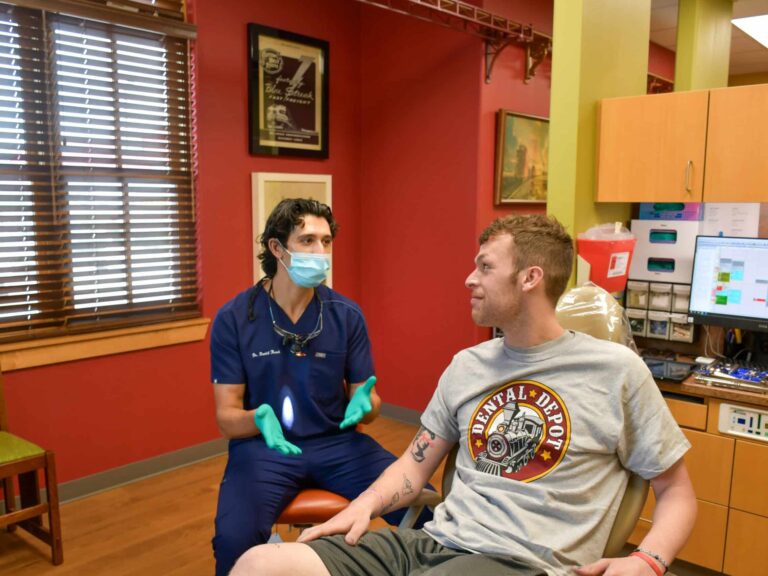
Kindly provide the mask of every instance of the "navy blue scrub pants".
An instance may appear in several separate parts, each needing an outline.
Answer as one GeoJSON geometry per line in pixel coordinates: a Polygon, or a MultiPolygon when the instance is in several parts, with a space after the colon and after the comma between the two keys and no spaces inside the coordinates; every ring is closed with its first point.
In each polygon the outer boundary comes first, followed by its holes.
{"type": "MultiPolygon", "coordinates": [[[[228,462],[220,488],[213,543],[217,576],[226,576],[240,555],[253,546],[267,542],[271,534],[271,528],[282,511],[301,489],[312,487],[326,489],[352,500],[369,487],[396,458],[369,436],[353,430],[338,435],[293,441],[304,452],[299,456],[285,456],[268,448],[260,436],[230,442],[228,462]]],[[[403,509],[382,516],[390,525],[397,525],[407,510],[403,509]]],[[[425,509],[416,527],[431,519],[431,512],[425,509]]]]}

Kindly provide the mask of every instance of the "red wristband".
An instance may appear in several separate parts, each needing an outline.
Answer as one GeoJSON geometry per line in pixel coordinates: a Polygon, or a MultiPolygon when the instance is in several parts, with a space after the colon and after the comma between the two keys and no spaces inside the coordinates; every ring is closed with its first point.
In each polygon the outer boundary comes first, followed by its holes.
{"type": "Polygon", "coordinates": [[[664,572],[654,559],[647,555],[641,552],[635,551],[630,554],[630,556],[634,556],[639,558],[645,562],[650,566],[657,576],[663,576],[664,572]]]}

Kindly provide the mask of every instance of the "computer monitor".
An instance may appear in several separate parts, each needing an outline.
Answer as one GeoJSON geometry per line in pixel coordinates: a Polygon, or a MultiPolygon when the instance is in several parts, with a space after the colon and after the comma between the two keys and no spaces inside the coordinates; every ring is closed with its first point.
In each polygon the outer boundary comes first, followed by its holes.
{"type": "Polygon", "coordinates": [[[694,323],[729,327],[768,333],[768,238],[697,236],[695,248],[689,309],[689,315],[694,323]]]}

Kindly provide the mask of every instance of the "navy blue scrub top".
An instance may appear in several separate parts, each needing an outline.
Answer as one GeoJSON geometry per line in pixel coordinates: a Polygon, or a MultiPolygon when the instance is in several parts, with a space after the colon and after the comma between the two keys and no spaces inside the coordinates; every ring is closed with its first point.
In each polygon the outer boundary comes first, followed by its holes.
{"type": "Polygon", "coordinates": [[[323,328],[319,335],[303,347],[306,356],[300,357],[290,353],[290,343],[283,345],[283,339],[273,330],[268,305],[268,294],[258,283],[222,306],[213,322],[210,342],[211,362],[211,379],[214,384],[245,384],[244,409],[251,410],[265,403],[271,405],[282,424],[286,439],[308,438],[338,432],[348,402],[345,384],[362,382],[374,374],[374,370],[365,320],[359,305],[322,284],[314,290],[316,295],[295,325],[272,299],[271,305],[276,323],[283,329],[304,336],[315,330],[320,309],[318,298],[323,300],[323,328]],[[249,320],[249,299],[252,303],[252,320],[249,320]]]}

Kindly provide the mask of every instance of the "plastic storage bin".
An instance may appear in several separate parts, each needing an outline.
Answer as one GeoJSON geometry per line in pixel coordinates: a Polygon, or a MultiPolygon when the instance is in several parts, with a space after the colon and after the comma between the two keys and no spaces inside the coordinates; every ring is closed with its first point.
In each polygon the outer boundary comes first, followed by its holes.
{"type": "Polygon", "coordinates": [[[627,308],[626,310],[632,334],[635,336],[646,337],[647,314],[647,310],[627,308]]]}
{"type": "Polygon", "coordinates": [[[648,282],[630,280],[627,282],[626,295],[626,308],[648,309],[649,286],[648,282]]]}
{"type": "Polygon", "coordinates": [[[646,332],[646,337],[667,340],[669,339],[670,329],[670,313],[658,311],[649,310],[647,314],[648,316],[646,332]]]}
{"type": "Polygon", "coordinates": [[[672,289],[672,304],[671,311],[677,313],[682,313],[687,314],[689,309],[691,286],[682,284],[680,285],[674,285],[672,289]]]}
{"type": "Polygon", "coordinates": [[[649,302],[648,306],[649,310],[670,311],[672,303],[672,285],[664,283],[655,283],[651,282],[649,288],[649,302]]]}
{"type": "Polygon", "coordinates": [[[687,322],[687,314],[670,314],[669,341],[693,342],[694,338],[694,325],[687,322]]]}

